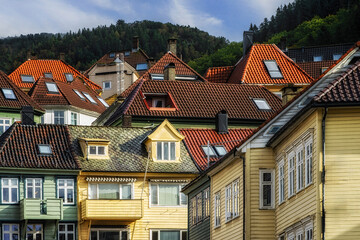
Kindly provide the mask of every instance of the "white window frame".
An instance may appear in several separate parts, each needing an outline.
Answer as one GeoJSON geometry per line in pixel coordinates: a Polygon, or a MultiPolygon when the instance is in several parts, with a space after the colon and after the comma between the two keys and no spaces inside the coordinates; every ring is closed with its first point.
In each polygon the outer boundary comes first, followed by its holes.
{"type": "Polygon", "coordinates": [[[287,236],[287,240],[295,240],[295,235],[292,231],[291,233],[288,233],[287,236]]]}
{"type": "Polygon", "coordinates": [[[44,231],[43,224],[33,223],[31,223],[26,225],[29,226],[27,225],[32,225],[34,226],[34,230],[30,231],[27,230],[27,226],[26,229],[26,238],[27,240],[27,235],[29,234],[33,234],[33,239],[36,239],[36,235],[40,233],[41,235],[41,240],[44,239],[44,231]],[[36,231],[35,228],[36,230],[35,226],[37,225],[41,225],[41,231],[36,231]]]}
{"type": "Polygon", "coordinates": [[[65,240],[74,240],[76,239],[75,232],[76,232],[75,229],[75,224],[73,223],[59,223],[58,226],[58,239],[60,239],[60,234],[65,234],[65,240]],[[64,225],[65,227],[65,231],[60,231],[60,225],[64,225]],[[73,226],[73,231],[68,231],[68,226],[71,225],[73,226]],[[68,238],[68,234],[73,234],[73,238],[72,239],[68,238]]]}
{"type": "Polygon", "coordinates": [[[304,189],[304,149],[302,143],[301,145],[297,147],[296,152],[296,191],[298,192],[304,189]]]}
{"type": "Polygon", "coordinates": [[[9,240],[14,240],[13,238],[13,234],[17,234],[18,236],[17,240],[18,239],[20,239],[20,228],[19,224],[9,223],[3,223],[2,226],[2,239],[5,239],[5,234],[9,234],[10,238],[9,240]],[[5,225],[8,225],[9,227],[9,231],[5,231],[5,225]],[[17,226],[18,231],[13,231],[13,226],[17,226]]]}
{"type": "Polygon", "coordinates": [[[161,141],[157,142],[156,143],[156,160],[162,161],[176,161],[176,142],[172,141],[161,141]],[[166,153],[165,151],[164,144],[167,143],[168,145],[168,151],[167,156],[168,154],[168,159],[166,160],[164,158],[166,153]],[[174,159],[171,159],[171,155],[172,146],[171,148],[172,143],[174,147],[174,159]],[[158,145],[161,144],[160,149],[161,147],[161,157],[159,160],[158,156],[159,158],[158,149],[159,149],[158,145]]]}
{"type": "Polygon", "coordinates": [[[203,214],[202,207],[203,206],[202,201],[203,200],[202,197],[202,192],[201,192],[196,195],[196,223],[201,222],[203,218],[203,214]]]}
{"type": "Polygon", "coordinates": [[[54,110],[53,115],[53,124],[62,124],[60,125],[66,124],[65,119],[65,111],[63,110],[54,110]],[[55,112],[63,112],[63,116],[57,117],[55,114],[55,112]],[[59,120],[63,119],[63,123],[56,123],[56,120],[54,119],[59,119],[59,120]]]}
{"type": "Polygon", "coordinates": [[[92,231],[97,232],[97,239],[100,240],[99,233],[99,231],[119,231],[120,238],[121,240],[121,233],[123,232],[127,232],[128,239],[130,239],[130,233],[129,229],[123,228],[101,228],[95,227],[97,228],[92,228],[90,229],[90,233],[89,240],[91,240],[91,233],[92,231]]]}
{"type": "Polygon", "coordinates": [[[304,240],[304,233],[303,228],[299,228],[301,229],[297,230],[296,234],[296,238],[294,239],[299,240],[304,240]]]}
{"type": "Polygon", "coordinates": [[[16,100],[17,98],[13,90],[14,89],[7,88],[3,88],[1,89],[3,94],[5,98],[5,99],[10,100],[16,100]]]}
{"type": "Polygon", "coordinates": [[[103,90],[111,90],[112,85],[111,87],[112,84],[111,81],[103,81],[103,90]],[[108,82],[109,83],[109,87],[105,87],[105,86],[108,82]]]}
{"type": "Polygon", "coordinates": [[[230,183],[229,185],[225,186],[225,223],[231,220],[232,218],[232,184],[230,183]]]}
{"type": "Polygon", "coordinates": [[[278,201],[279,199],[279,205],[285,201],[285,166],[283,158],[278,164],[278,180],[279,196],[278,201]]]}
{"type": "Polygon", "coordinates": [[[239,179],[236,179],[236,180],[232,182],[232,202],[233,210],[233,218],[238,217],[239,215],[239,179]]]}
{"type": "Polygon", "coordinates": [[[309,186],[313,181],[312,173],[313,167],[313,144],[312,139],[310,139],[305,142],[305,150],[304,148],[305,156],[305,187],[309,186]],[[308,147],[310,151],[308,153],[308,147]]]}
{"type": "Polygon", "coordinates": [[[1,181],[1,203],[4,204],[17,204],[19,201],[19,179],[17,178],[2,178],[1,181]],[[4,197],[3,190],[4,188],[8,188],[9,190],[9,200],[8,202],[4,201],[4,197]],[[12,189],[16,189],[16,199],[12,199],[12,189]],[[16,180],[16,186],[10,184],[12,180],[16,180]],[[5,185],[4,180],[7,179],[9,183],[8,185],[5,185]]]}
{"type": "Polygon", "coordinates": [[[275,79],[280,79],[284,78],[279,66],[276,61],[277,60],[264,60],[264,64],[270,76],[270,78],[275,79]]]}
{"type": "Polygon", "coordinates": [[[103,145],[88,145],[88,155],[91,156],[107,156],[107,146],[103,145]],[[90,151],[90,147],[94,147],[96,148],[96,152],[95,154],[91,154],[90,151]],[[102,147],[104,148],[104,154],[99,154],[99,148],[102,147]]]}
{"type": "Polygon", "coordinates": [[[59,195],[60,197],[59,193],[60,189],[62,189],[64,190],[64,194],[63,205],[74,205],[75,203],[75,183],[74,179],[64,178],[60,178],[58,179],[57,180],[57,197],[60,198],[59,195]],[[67,197],[66,197],[70,190],[70,193],[71,191],[73,197],[73,201],[71,202],[68,201],[67,197]],[[64,181],[64,186],[59,186],[59,181],[62,180],[64,181]],[[72,181],[72,186],[68,186],[68,182],[66,181],[72,181]]]}
{"type": "Polygon", "coordinates": [[[35,180],[40,180],[40,199],[44,198],[43,197],[42,194],[43,196],[42,190],[43,192],[43,179],[41,178],[26,178],[25,184],[26,184],[25,190],[26,192],[25,196],[27,197],[25,198],[29,198],[28,195],[28,183],[30,179],[32,181],[32,185],[31,187],[33,188],[32,191],[33,196],[35,196],[35,180]]]}
{"type": "MultiPolygon", "coordinates": [[[[0,118],[0,120],[3,120],[3,123],[0,123],[0,126],[3,127],[4,131],[2,132],[4,132],[10,127],[12,123],[12,119],[10,118],[0,118]],[[6,123],[6,121],[9,121],[9,124],[6,123]]],[[[0,135],[2,134],[0,131],[0,135]]]]}
{"type": "Polygon", "coordinates": [[[214,194],[214,227],[216,228],[221,226],[221,191],[220,191],[214,194]]]}
{"type": "Polygon", "coordinates": [[[98,99],[106,108],[109,107],[108,103],[102,98],[99,96],[97,96],[98,99]]]}
{"type": "Polygon", "coordinates": [[[97,106],[97,103],[94,99],[90,94],[86,92],[82,92],[82,93],[92,104],[96,104],[97,106]]]}
{"type": "Polygon", "coordinates": [[[204,219],[210,216],[210,188],[208,187],[203,191],[203,195],[204,209],[204,213],[203,215],[204,219]]]}
{"type": "Polygon", "coordinates": [[[274,169],[260,169],[259,172],[259,183],[260,188],[259,189],[260,191],[259,196],[260,194],[259,208],[262,209],[273,209],[275,206],[275,181],[274,179],[275,173],[274,169]],[[271,187],[271,205],[269,206],[264,206],[263,199],[263,186],[265,186],[266,185],[270,185],[271,187]],[[266,181],[263,181],[263,173],[270,173],[271,175],[271,182],[266,181]]]}
{"type": "Polygon", "coordinates": [[[71,117],[70,121],[72,126],[73,125],[78,125],[78,121],[79,119],[78,118],[79,114],[75,112],[71,112],[70,117],[71,117]],[[74,123],[75,121],[75,124],[74,123]]]}
{"type": "Polygon", "coordinates": [[[185,229],[150,229],[150,240],[160,240],[160,232],[163,231],[179,231],[180,236],[180,240],[186,240],[182,238],[182,234],[183,232],[187,232],[187,230],[185,229]],[[158,232],[158,239],[154,239],[152,236],[153,231],[154,232],[158,232]]]}
{"type": "Polygon", "coordinates": [[[313,232],[313,227],[312,223],[310,223],[305,226],[305,231],[304,236],[305,234],[305,240],[312,240],[314,239],[313,232]],[[311,232],[311,236],[308,235],[309,232],[311,232]]]}
{"type": "Polygon", "coordinates": [[[149,193],[150,191],[149,198],[149,206],[152,207],[187,207],[188,204],[187,197],[184,193],[181,192],[182,186],[183,188],[185,184],[171,183],[153,183],[149,184],[149,193]],[[179,187],[179,205],[159,205],[159,186],[161,185],[178,185],[179,187]],[[155,203],[152,203],[152,186],[156,186],[157,190],[156,191],[157,195],[156,197],[157,201],[156,205],[155,203]],[[181,200],[183,200],[187,203],[182,203],[184,202],[181,200]]]}
{"type": "Polygon", "coordinates": [[[152,107],[157,108],[165,108],[165,106],[166,98],[153,97],[151,100],[152,102],[152,107]],[[161,101],[162,102],[162,106],[160,107],[155,106],[157,105],[157,101],[161,101]]]}
{"type": "Polygon", "coordinates": [[[86,99],[84,95],[79,91],[75,89],[72,90],[78,95],[78,96],[81,100],[85,101],[86,99]]]}
{"type": "MultiPolygon", "coordinates": [[[[88,199],[89,199],[99,200],[99,185],[102,184],[111,184],[118,185],[119,189],[119,198],[118,200],[123,200],[122,197],[122,186],[125,185],[130,185],[131,187],[131,198],[129,199],[134,199],[134,187],[133,183],[120,183],[102,182],[89,182],[88,185],[88,199]],[[96,185],[96,198],[91,198],[90,195],[91,189],[90,185],[96,185]]],[[[108,199],[111,200],[115,200],[117,199],[108,199]]],[[[128,199],[123,199],[126,200],[128,199]]]]}
{"type": "Polygon", "coordinates": [[[292,152],[288,154],[288,198],[293,197],[291,196],[295,195],[295,184],[296,178],[295,174],[296,164],[295,154],[292,150],[292,152]],[[291,163],[292,161],[292,165],[291,163]]]}

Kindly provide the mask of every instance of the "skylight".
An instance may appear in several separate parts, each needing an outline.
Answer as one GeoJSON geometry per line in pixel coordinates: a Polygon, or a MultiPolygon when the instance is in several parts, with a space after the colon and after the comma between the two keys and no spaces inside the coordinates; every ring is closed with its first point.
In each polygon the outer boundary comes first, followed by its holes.
{"type": "Polygon", "coordinates": [[[97,96],[98,100],[106,107],[110,107],[109,106],[104,99],[100,98],[102,97],[97,96]]]}
{"type": "Polygon", "coordinates": [[[3,94],[6,99],[15,100],[16,98],[16,97],[12,89],[2,88],[2,90],[3,94]]]}
{"type": "Polygon", "coordinates": [[[139,71],[143,70],[147,70],[148,66],[147,63],[138,63],[136,66],[136,70],[139,71]]]}
{"type": "Polygon", "coordinates": [[[313,56],[313,60],[314,62],[321,61],[322,61],[322,56],[313,56]]]}
{"type": "Polygon", "coordinates": [[[74,92],[82,99],[80,100],[85,100],[85,98],[78,90],[74,89],[74,92]]]}
{"type": "Polygon", "coordinates": [[[271,108],[265,99],[253,99],[254,103],[255,103],[259,110],[271,110],[271,108]]]}
{"type": "Polygon", "coordinates": [[[91,103],[96,104],[98,103],[90,96],[91,95],[85,92],[82,92],[83,94],[91,103]]]}
{"type": "Polygon", "coordinates": [[[115,57],[115,53],[113,52],[109,54],[109,58],[114,58],[115,57]]]}
{"type": "Polygon", "coordinates": [[[52,73],[44,73],[44,77],[47,78],[53,78],[53,77],[52,73]]]}
{"type": "Polygon", "coordinates": [[[207,158],[207,156],[212,157],[217,157],[217,156],[214,150],[211,146],[207,147],[209,146],[202,146],[202,150],[203,150],[206,156],[207,158]]]}
{"type": "Polygon", "coordinates": [[[47,89],[49,93],[58,94],[59,92],[58,88],[56,84],[56,83],[47,82],[45,83],[47,88],[47,89]]]}
{"type": "Polygon", "coordinates": [[[35,82],[34,81],[34,79],[32,75],[21,75],[21,78],[22,82],[31,83],[35,82]]]}
{"type": "Polygon", "coordinates": [[[264,63],[269,73],[271,78],[283,78],[283,76],[275,60],[264,60],[264,63]]]}
{"type": "Polygon", "coordinates": [[[219,156],[224,156],[227,152],[227,151],[223,145],[218,145],[214,146],[214,147],[216,151],[219,156]]]}
{"type": "Polygon", "coordinates": [[[70,82],[72,82],[74,79],[74,77],[72,73],[64,73],[65,76],[67,81],[70,82]]]}
{"type": "Polygon", "coordinates": [[[271,135],[275,134],[278,130],[281,130],[279,129],[283,126],[279,125],[274,125],[270,127],[266,134],[271,135]]]}
{"type": "Polygon", "coordinates": [[[48,144],[38,144],[38,149],[40,154],[49,155],[53,154],[52,153],[51,146],[48,144]]]}

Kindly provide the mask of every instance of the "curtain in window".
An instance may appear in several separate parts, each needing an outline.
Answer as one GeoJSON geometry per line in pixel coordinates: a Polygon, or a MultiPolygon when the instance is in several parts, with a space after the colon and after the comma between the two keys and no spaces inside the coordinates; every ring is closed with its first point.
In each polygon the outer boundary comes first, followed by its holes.
{"type": "Polygon", "coordinates": [[[168,206],[179,205],[179,185],[159,185],[159,205],[164,205],[168,206]]]}
{"type": "Polygon", "coordinates": [[[161,231],[160,234],[160,240],[180,240],[180,232],[178,231],[161,231]]]}
{"type": "Polygon", "coordinates": [[[119,185],[117,184],[99,184],[99,199],[119,199],[119,185]]]}
{"type": "Polygon", "coordinates": [[[121,199],[131,199],[131,185],[122,185],[122,194],[121,199]]]}

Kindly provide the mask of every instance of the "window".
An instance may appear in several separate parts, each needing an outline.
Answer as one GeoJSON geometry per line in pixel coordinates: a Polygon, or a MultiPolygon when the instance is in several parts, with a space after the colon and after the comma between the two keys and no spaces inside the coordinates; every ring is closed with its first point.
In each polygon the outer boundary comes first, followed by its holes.
{"type": "Polygon", "coordinates": [[[207,188],[203,191],[204,203],[204,218],[206,218],[210,216],[210,193],[209,188],[207,188]]]}
{"type": "Polygon", "coordinates": [[[45,155],[51,155],[52,153],[51,146],[47,144],[38,144],[38,149],[40,154],[45,155]]]}
{"type": "Polygon", "coordinates": [[[151,240],[187,240],[187,231],[185,230],[151,230],[151,240]]]}
{"type": "Polygon", "coordinates": [[[217,156],[213,148],[211,147],[213,146],[208,145],[210,146],[202,146],[202,150],[203,150],[207,158],[208,156],[211,157],[217,157],[217,156]]]}
{"type": "Polygon", "coordinates": [[[196,203],[197,217],[196,222],[198,222],[202,221],[202,192],[201,192],[197,194],[196,199],[196,203]]]}
{"type": "Polygon", "coordinates": [[[68,82],[72,82],[74,79],[74,77],[72,73],[64,73],[65,77],[68,82]]]}
{"type": "Polygon", "coordinates": [[[280,98],[281,100],[282,98],[282,92],[273,92],[273,94],[280,98]]]}
{"type": "Polygon", "coordinates": [[[321,61],[322,61],[322,56],[313,56],[313,60],[314,62],[321,61]]]}
{"type": "Polygon", "coordinates": [[[239,180],[237,179],[232,183],[233,193],[232,198],[233,214],[233,218],[239,216],[239,180]]]}
{"type": "Polygon", "coordinates": [[[47,78],[53,78],[53,77],[52,73],[44,73],[44,77],[47,78]]]}
{"type": "Polygon", "coordinates": [[[303,179],[304,175],[304,152],[302,146],[301,147],[297,149],[296,156],[296,166],[297,184],[297,191],[299,191],[303,189],[304,187],[304,183],[303,179]]]}
{"type": "Polygon", "coordinates": [[[129,238],[129,234],[127,229],[118,229],[108,228],[105,228],[101,229],[91,229],[90,240],[100,240],[109,239],[124,240],[128,240],[129,238]]]}
{"type": "Polygon", "coordinates": [[[290,240],[295,240],[295,236],[294,233],[290,233],[288,234],[287,235],[287,239],[290,240]]]}
{"type": "Polygon", "coordinates": [[[269,74],[271,78],[283,78],[283,76],[275,60],[264,60],[264,63],[269,74]]]}
{"type": "Polygon", "coordinates": [[[164,108],[165,106],[165,99],[163,98],[152,98],[152,107],[160,108],[164,108]]]}
{"type": "Polygon", "coordinates": [[[124,56],[130,56],[130,51],[125,51],[124,54],[124,56]]]}
{"type": "Polygon", "coordinates": [[[15,95],[13,90],[11,89],[6,88],[2,88],[2,91],[5,98],[9,100],[15,100],[17,99],[15,95]]]}
{"type": "Polygon", "coordinates": [[[27,178],[26,181],[26,198],[33,198],[42,199],[42,179],[40,178],[27,178]]]}
{"type": "Polygon", "coordinates": [[[138,71],[147,70],[148,66],[147,63],[138,63],[136,66],[136,70],[138,71]]]}
{"type": "Polygon", "coordinates": [[[65,124],[65,120],[64,116],[65,112],[63,111],[54,111],[54,124],[65,124]]]}
{"type": "Polygon", "coordinates": [[[271,110],[271,108],[265,99],[253,99],[254,102],[259,110],[271,110]]]}
{"type": "Polygon", "coordinates": [[[42,240],[43,238],[43,228],[42,224],[27,224],[26,233],[26,240],[42,240]]]}
{"type": "Polygon", "coordinates": [[[300,231],[296,233],[296,240],[304,240],[303,233],[304,232],[300,231]]]}
{"type": "Polygon", "coordinates": [[[5,240],[18,240],[20,236],[19,229],[19,224],[2,223],[2,239],[5,240]]]}
{"type": "Polygon", "coordinates": [[[3,204],[18,203],[18,179],[16,178],[2,178],[1,183],[1,188],[2,202],[3,204]]]}
{"type": "Polygon", "coordinates": [[[226,222],[232,219],[232,185],[230,184],[225,187],[225,222],[226,222]]]}
{"type": "Polygon", "coordinates": [[[71,112],[71,124],[73,125],[77,125],[78,123],[78,114],[74,112],[71,112]]]}
{"type": "Polygon", "coordinates": [[[111,89],[111,81],[104,81],[103,84],[103,88],[104,90],[108,90],[111,89]]]}
{"type": "Polygon", "coordinates": [[[47,82],[45,83],[47,88],[47,89],[49,93],[54,94],[58,94],[59,92],[58,88],[56,84],[57,83],[53,83],[47,82]]]}
{"type": "Polygon", "coordinates": [[[305,186],[307,186],[312,183],[312,141],[309,141],[305,143],[305,186]]]}
{"type": "Polygon", "coordinates": [[[227,151],[224,146],[220,145],[216,145],[218,146],[214,146],[214,150],[215,149],[218,156],[224,156],[227,152],[227,151]]]}
{"type": "Polygon", "coordinates": [[[215,215],[214,223],[214,227],[216,227],[220,226],[221,207],[220,196],[221,198],[221,192],[217,192],[214,197],[214,217],[215,215]]]}
{"type": "Polygon", "coordinates": [[[75,240],[75,224],[71,223],[62,223],[58,224],[58,240],[75,240]]]}
{"type": "Polygon", "coordinates": [[[337,60],[341,58],[340,57],[343,55],[341,54],[333,54],[333,60],[337,60]]]}
{"type": "Polygon", "coordinates": [[[11,120],[9,119],[0,119],[0,134],[4,133],[11,125],[11,120]]]}
{"type": "Polygon", "coordinates": [[[282,160],[279,162],[278,169],[278,181],[279,189],[279,204],[280,204],[284,201],[285,197],[285,184],[284,167],[284,160],[282,160]]]}
{"type": "Polygon", "coordinates": [[[106,107],[110,107],[109,106],[104,99],[98,96],[97,95],[98,100],[106,107]]]}
{"type": "Polygon", "coordinates": [[[295,156],[294,152],[291,152],[288,157],[288,196],[289,198],[295,194],[295,187],[294,189],[295,183],[295,156]]]}
{"type": "Polygon", "coordinates": [[[176,160],[176,155],[175,150],[176,152],[175,143],[176,142],[157,142],[157,160],[176,160]]]}
{"type": "Polygon", "coordinates": [[[65,205],[70,204],[74,204],[74,180],[72,179],[58,179],[57,182],[57,194],[58,198],[62,198],[63,200],[63,204],[65,205]]]}
{"type": "Polygon", "coordinates": [[[115,52],[111,52],[110,54],[109,52],[109,58],[114,58],[115,56],[115,52]]]}
{"type": "Polygon", "coordinates": [[[106,154],[106,146],[100,146],[94,145],[90,145],[88,148],[88,154],[91,155],[100,155],[105,156],[106,154]]]}
{"type": "Polygon", "coordinates": [[[190,202],[191,206],[191,225],[195,225],[197,222],[197,203],[196,199],[197,200],[196,196],[192,198],[190,202]]]}
{"type": "Polygon", "coordinates": [[[322,67],[321,69],[321,73],[323,73],[329,68],[327,67],[322,67]]]}
{"type": "Polygon", "coordinates": [[[82,99],[80,100],[85,100],[85,98],[78,90],[74,89],[74,92],[82,99]]]}
{"type": "Polygon", "coordinates": [[[132,199],[133,197],[132,188],[132,184],[124,183],[125,184],[109,183],[89,183],[89,196],[88,194],[89,199],[114,199],[112,200],[119,199],[132,199]]]}
{"type": "Polygon", "coordinates": [[[312,227],[309,227],[305,229],[305,240],[313,240],[313,231],[312,227]]]}
{"type": "Polygon", "coordinates": [[[274,175],[273,170],[260,170],[260,208],[262,209],[266,209],[273,208],[274,206],[274,175]]]}
{"type": "Polygon", "coordinates": [[[225,222],[227,222],[238,216],[239,216],[239,180],[237,179],[225,187],[225,222]]]}
{"type": "Polygon", "coordinates": [[[187,204],[187,199],[186,195],[181,192],[182,185],[178,184],[151,184],[150,187],[150,197],[151,205],[154,206],[186,206],[187,204]]]}
{"type": "Polygon", "coordinates": [[[21,75],[21,78],[22,82],[27,83],[33,83],[34,81],[34,79],[32,75],[21,75]]]}
{"type": "Polygon", "coordinates": [[[95,100],[91,97],[89,93],[83,92],[82,91],[83,94],[91,103],[96,104],[97,104],[95,100]]]}

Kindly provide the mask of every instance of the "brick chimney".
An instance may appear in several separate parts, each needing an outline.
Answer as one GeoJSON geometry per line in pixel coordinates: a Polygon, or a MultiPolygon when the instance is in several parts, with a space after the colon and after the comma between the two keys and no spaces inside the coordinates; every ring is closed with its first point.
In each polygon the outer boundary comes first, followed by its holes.
{"type": "Polygon", "coordinates": [[[168,51],[172,52],[175,55],[177,55],[177,39],[175,38],[172,38],[168,39],[168,51]]]}
{"type": "Polygon", "coordinates": [[[250,49],[253,44],[254,40],[254,32],[252,31],[244,31],[243,34],[243,56],[245,56],[250,49]]]}
{"type": "Polygon", "coordinates": [[[137,52],[139,49],[139,38],[138,36],[134,36],[132,42],[132,52],[137,52]]]}
{"type": "Polygon", "coordinates": [[[174,81],[175,79],[175,64],[171,62],[172,63],[170,63],[164,67],[164,80],[170,80],[174,81]]]}

